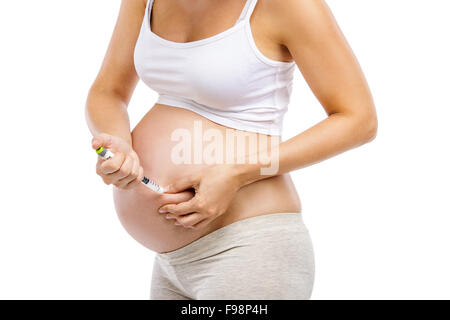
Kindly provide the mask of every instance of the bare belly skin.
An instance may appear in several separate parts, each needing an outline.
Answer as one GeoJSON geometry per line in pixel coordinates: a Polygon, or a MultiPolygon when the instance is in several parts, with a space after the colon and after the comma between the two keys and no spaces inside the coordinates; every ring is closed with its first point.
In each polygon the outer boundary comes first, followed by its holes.
{"type": "MultiPolygon", "coordinates": [[[[173,220],[168,220],[158,210],[162,205],[170,203],[177,203],[189,200],[194,194],[190,191],[174,194],[156,194],[143,185],[130,190],[124,190],[113,186],[113,195],[115,207],[120,221],[129,234],[137,241],[149,249],[160,253],[176,250],[217,229],[236,221],[259,215],[281,212],[301,212],[301,205],[296,190],[289,175],[285,174],[255,182],[244,187],[238,191],[227,212],[217,218],[204,228],[192,229],[174,225],[173,220]]],[[[146,176],[156,181],[163,186],[175,181],[184,175],[209,165],[205,163],[197,164],[177,164],[172,161],[171,154],[173,147],[180,143],[171,139],[172,131],[182,128],[191,132],[194,139],[194,121],[201,121],[203,131],[211,128],[219,130],[225,134],[226,127],[210,121],[191,111],[179,108],[157,104],[141,119],[132,132],[133,147],[139,157],[146,176]]],[[[201,142],[205,146],[209,143],[201,142]]]]}

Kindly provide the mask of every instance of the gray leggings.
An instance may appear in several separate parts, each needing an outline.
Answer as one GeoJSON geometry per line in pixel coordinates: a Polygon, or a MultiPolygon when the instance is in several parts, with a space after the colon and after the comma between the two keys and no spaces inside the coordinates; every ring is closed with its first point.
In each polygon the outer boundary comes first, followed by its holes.
{"type": "Polygon", "coordinates": [[[266,214],[237,221],[214,231],[178,249],[169,252],[156,254],[153,267],[150,300],[175,300],[186,299],[203,300],[207,299],[216,300],[228,299],[261,300],[287,299],[294,300],[311,298],[315,272],[313,248],[309,234],[300,213],[290,212],[266,214]]]}

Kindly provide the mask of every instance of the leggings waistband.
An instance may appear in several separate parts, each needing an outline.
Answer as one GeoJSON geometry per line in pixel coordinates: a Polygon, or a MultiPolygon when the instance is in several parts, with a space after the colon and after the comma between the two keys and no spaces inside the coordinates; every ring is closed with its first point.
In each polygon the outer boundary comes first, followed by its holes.
{"type": "Polygon", "coordinates": [[[303,222],[302,214],[297,212],[287,212],[285,213],[274,213],[261,215],[243,219],[232,223],[218,229],[178,249],[163,253],[157,253],[156,256],[162,260],[172,265],[192,262],[244,244],[251,238],[257,238],[266,239],[270,234],[279,232],[283,234],[290,231],[297,232],[303,232],[308,231],[303,222]]]}

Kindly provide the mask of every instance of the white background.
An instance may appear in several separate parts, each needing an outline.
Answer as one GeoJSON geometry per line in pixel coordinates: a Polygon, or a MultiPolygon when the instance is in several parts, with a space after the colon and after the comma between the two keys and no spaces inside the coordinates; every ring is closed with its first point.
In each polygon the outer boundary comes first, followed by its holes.
{"type": "MultiPolygon", "coordinates": [[[[450,6],[447,0],[418,1],[414,0],[328,0],[329,5],[361,64],[373,93],[379,117],[378,137],[372,142],[323,162],[294,172],[293,176],[303,204],[304,218],[312,236],[316,255],[316,279],[312,299],[450,299],[450,255],[449,155],[448,148],[450,108],[449,95],[450,49],[448,45],[450,22],[447,18],[450,6]]],[[[122,227],[115,213],[112,200],[112,186],[106,186],[95,173],[96,156],[90,146],[91,136],[84,119],[84,106],[87,92],[100,67],[119,10],[120,0],[42,1],[0,1],[0,88],[1,92],[0,127],[1,138],[0,265],[0,299],[148,299],[153,253],[135,242],[122,227]]],[[[324,118],[325,114],[297,69],[293,95],[285,125],[285,139],[297,134],[324,118]]],[[[155,102],[157,94],[140,83],[129,106],[132,128],[155,102]]]]}

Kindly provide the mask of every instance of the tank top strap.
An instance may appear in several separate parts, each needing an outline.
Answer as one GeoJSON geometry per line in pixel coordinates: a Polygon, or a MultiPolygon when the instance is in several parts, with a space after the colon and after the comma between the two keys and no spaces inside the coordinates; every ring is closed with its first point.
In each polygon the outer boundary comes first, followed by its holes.
{"type": "Polygon", "coordinates": [[[249,19],[252,13],[257,2],[257,0],[247,0],[247,1],[243,9],[239,18],[236,23],[236,24],[243,20],[245,20],[249,19]]]}

